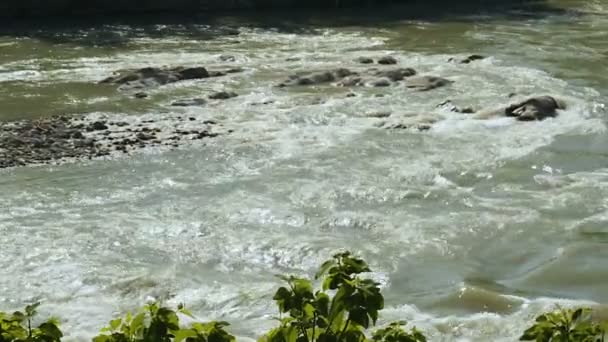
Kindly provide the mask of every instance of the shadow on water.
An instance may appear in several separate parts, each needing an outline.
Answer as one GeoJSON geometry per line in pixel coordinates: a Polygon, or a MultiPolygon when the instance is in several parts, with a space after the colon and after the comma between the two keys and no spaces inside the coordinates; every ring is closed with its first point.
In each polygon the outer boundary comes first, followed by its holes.
{"type": "Polygon", "coordinates": [[[206,40],[239,34],[239,28],[246,27],[275,30],[282,33],[313,34],[320,28],[334,28],[350,26],[369,27],[386,27],[406,21],[453,22],[485,22],[499,20],[521,20],[540,19],[548,16],[563,15],[575,16],[575,12],[558,8],[544,1],[512,0],[480,0],[474,1],[414,0],[405,4],[322,10],[317,9],[279,10],[242,10],[223,12],[187,14],[181,13],[150,13],[103,15],[84,15],[64,17],[44,17],[3,20],[0,24],[0,36],[8,37],[41,39],[56,44],[73,44],[85,46],[119,46],[127,44],[130,40],[144,37],[149,38],[158,38],[170,36],[201,40],[206,40]]]}

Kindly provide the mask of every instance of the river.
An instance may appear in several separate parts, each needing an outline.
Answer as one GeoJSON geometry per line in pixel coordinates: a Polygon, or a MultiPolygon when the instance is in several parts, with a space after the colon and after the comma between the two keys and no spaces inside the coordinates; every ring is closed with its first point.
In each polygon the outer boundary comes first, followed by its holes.
{"type": "Polygon", "coordinates": [[[279,284],[276,273],[313,274],[318,264],[343,247],[362,255],[374,269],[373,277],[382,283],[388,304],[380,320],[404,319],[416,325],[434,341],[514,341],[536,314],[561,306],[608,302],[608,140],[605,104],[608,100],[608,2],[600,0],[552,0],[545,7],[430,16],[401,15],[404,8],[393,9],[391,19],[359,22],[360,15],[283,18],[224,16],[205,21],[48,28],[16,27],[0,36],[0,120],[11,120],[67,113],[84,113],[135,120],[172,112],[221,122],[235,133],[199,144],[168,150],[150,148],[132,156],[48,166],[0,170],[0,308],[10,310],[40,299],[42,313],[60,316],[69,340],[86,340],[112,317],[142,304],[149,298],[166,298],[170,304],[185,302],[198,318],[232,321],[231,331],[241,338],[255,338],[274,325],[275,308],[270,298],[279,284]],[[452,86],[418,94],[399,87],[356,89],[357,97],[344,97],[348,90],[325,87],[282,89],[274,86],[292,72],[351,66],[356,57],[396,56],[403,66],[455,80],[452,86]],[[213,67],[243,66],[245,72],[217,80],[179,82],[152,90],[148,99],[136,99],[95,83],[119,69],[164,65],[203,65],[213,67]],[[435,107],[445,100],[477,108],[508,103],[510,93],[526,94],[547,93],[565,98],[570,106],[555,119],[523,123],[505,119],[479,120],[435,107]],[[405,115],[434,112],[445,117],[428,132],[379,129],[372,114],[381,111],[405,115]],[[202,107],[175,108],[168,105],[172,100],[218,90],[234,90],[240,97],[202,107]],[[448,59],[476,53],[490,57],[470,64],[447,63],[448,59]],[[220,59],[222,55],[234,56],[234,61],[220,59]]]}

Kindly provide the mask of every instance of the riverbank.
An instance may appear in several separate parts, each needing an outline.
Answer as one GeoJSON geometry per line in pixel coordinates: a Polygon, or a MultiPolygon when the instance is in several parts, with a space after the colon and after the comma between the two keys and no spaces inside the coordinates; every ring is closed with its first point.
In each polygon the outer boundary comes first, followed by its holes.
{"type": "Polygon", "coordinates": [[[276,0],[176,0],[172,1],[162,0],[124,1],[100,0],[93,0],[84,2],[73,0],[53,0],[45,1],[27,0],[22,1],[10,0],[0,3],[0,17],[21,19],[28,18],[71,17],[103,15],[140,14],[208,14],[220,12],[231,12],[236,11],[247,12],[272,9],[282,10],[305,9],[336,9],[368,7],[377,7],[389,5],[406,5],[414,8],[422,6],[441,12],[435,5],[442,7],[453,7],[458,13],[460,8],[468,8],[472,6],[476,8],[491,8],[497,5],[510,5],[526,3],[544,3],[544,1],[516,0],[480,0],[460,2],[456,4],[443,0],[435,0],[432,5],[418,0],[276,0]]]}
{"type": "Polygon", "coordinates": [[[64,15],[113,13],[193,12],[202,12],[236,10],[245,10],[275,8],[317,8],[345,7],[359,5],[370,5],[403,2],[399,0],[335,0],[331,1],[319,0],[309,0],[305,1],[299,0],[175,0],[171,1],[163,0],[123,1],[93,0],[89,1],[55,0],[44,1],[27,0],[23,1],[3,1],[0,5],[0,16],[21,16],[64,15]]]}

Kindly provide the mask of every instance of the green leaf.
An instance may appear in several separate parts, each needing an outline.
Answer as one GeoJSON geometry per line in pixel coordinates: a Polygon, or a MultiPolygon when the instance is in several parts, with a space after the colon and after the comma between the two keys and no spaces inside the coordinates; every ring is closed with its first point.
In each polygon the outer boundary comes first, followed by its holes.
{"type": "Polygon", "coordinates": [[[293,282],[294,289],[294,293],[302,298],[306,299],[310,299],[314,298],[312,285],[310,281],[306,279],[295,279],[293,282]]]}
{"type": "Polygon", "coordinates": [[[45,334],[43,335],[50,337],[54,341],[59,341],[63,335],[63,334],[59,328],[54,324],[49,322],[47,322],[42,324],[37,328],[39,329],[45,334]]]}
{"type": "Polygon", "coordinates": [[[36,311],[39,306],[40,306],[40,302],[36,302],[36,303],[26,306],[25,311],[27,316],[32,317],[36,314],[36,311]]]}
{"type": "Polygon", "coordinates": [[[180,330],[179,330],[175,333],[174,342],[180,342],[188,338],[197,336],[197,332],[191,329],[182,329],[180,330]]]}
{"type": "Polygon", "coordinates": [[[117,331],[119,327],[120,327],[122,323],[122,319],[120,318],[110,321],[110,327],[111,331],[117,331]]]}
{"type": "Polygon", "coordinates": [[[321,266],[318,271],[315,275],[315,279],[319,279],[322,276],[326,274],[328,270],[336,264],[336,260],[335,259],[331,259],[326,261],[321,265],[321,266]]]}
{"type": "Polygon", "coordinates": [[[351,322],[355,323],[360,326],[364,327],[365,329],[369,328],[369,318],[367,312],[363,309],[356,309],[354,310],[349,312],[349,316],[348,317],[351,322]]]}

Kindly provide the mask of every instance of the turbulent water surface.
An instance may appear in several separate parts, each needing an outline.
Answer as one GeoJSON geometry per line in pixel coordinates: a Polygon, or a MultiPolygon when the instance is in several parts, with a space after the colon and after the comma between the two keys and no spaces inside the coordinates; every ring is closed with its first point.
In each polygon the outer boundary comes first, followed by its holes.
{"type": "Polygon", "coordinates": [[[233,321],[232,331],[244,338],[254,338],[274,324],[271,296],[278,285],[277,273],[311,274],[324,259],[343,247],[357,252],[369,261],[387,296],[387,306],[381,320],[404,319],[416,324],[435,341],[513,341],[533,316],[556,305],[608,302],[608,137],[606,129],[608,34],[608,3],[600,0],[557,0],[542,8],[464,13],[458,16],[406,16],[356,25],[357,17],[276,22],[229,17],[200,22],[134,25],[121,24],[45,31],[32,26],[11,29],[0,36],[0,119],[9,120],[75,112],[134,121],[169,114],[217,120],[235,133],[172,150],[150,148],[130,156],[50,166],[0,170],[0,309],[14,309],[38,299],[44,303],[42,311],[60,316],[71,340],[84,340],[96,332],[111,316],[139,306],[149,297],[164,298],[171,303],[185,302],[199,318],[233,321]],[[403,66],[456,81],[451,86],[424,93],[409,92],[404,86],[353,89],[357,97],[345,97],[350,90],[328,86],[280,89],[274,86],[293,72],[326,70],[338,67],[364,68],[352,61],[361,56],[377,57],[388,54],[397,57],[403,66]],[[96,83],[118,69],[162,66],[203,65],[212,68],[243,67],[245,72],[227,77],[176,83],[151,90],[149,99],[137,99],[96,83]],[[490,107],[508,103],[508,94],[552,94],[566,99],[570,107],[555,119],[525,123],[504,119],[479,120],[435,107],[448,98],[461,106],[490,107]],[[444,117],[429,132],[378,129],[378,112],[391,112],[394,118],[433,114],[444,117]],[[240,97],[199,107],[176,108],[169,105],[173,100],[202,96],[218,90],[236,91],[240,97]],[[450,57],[463,57],[473,52],[491,57],[471,64],[447,63],[450,57]],[[235,61],[222,61],[221,55],[235,56],[235,61]]]}

